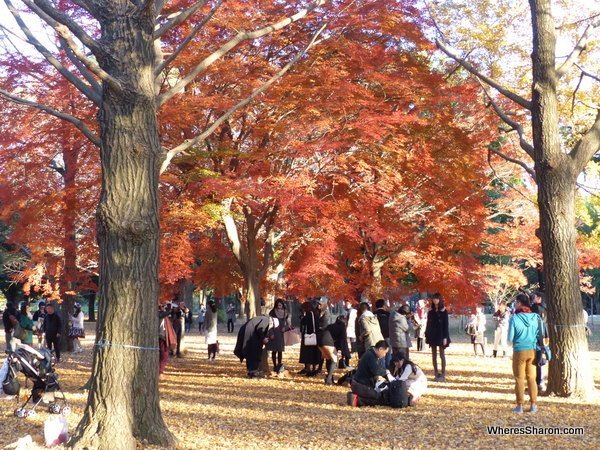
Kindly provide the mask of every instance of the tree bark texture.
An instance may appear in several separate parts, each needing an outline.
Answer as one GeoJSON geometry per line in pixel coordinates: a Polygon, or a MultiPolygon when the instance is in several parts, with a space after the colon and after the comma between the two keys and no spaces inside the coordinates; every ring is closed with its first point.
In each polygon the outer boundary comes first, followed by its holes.
{"type": "Polygon", "coordinates": [[[575,224],[575,202],[576,182],[579,171],[570,155],[562,151],[559,139],[557,85],[558,80],[555,65],[555,26],[552,16],[549,0],[530,0],[533,30],[533,50],[532,57],[533,77],[532,100],[532,123],[535,158],[535,169],[538,185],[540,225],[548,314],[548,324],[551,348],[555,357],[549,364],[548,393],[563,396],[588,396],[594,389],[587,342],[583,322],[576,243],[577,235],[575,224]]]}
{"type": "Polygon", "coordinates": [[[84,415],[77,428],[72,445],[78,448],[87,447],[106,449],[134,449],[138,443],[166,446],[173,445],[174,440],[164,423],[160,409],[158,387],[158,264],[159,258],[158,175],[162,159],[156,114],[153,69],[155,61],[153,35],[155,23],[153,7],[141,8],[126,0],[116,0],[96,5],[102,11],[97,15],[102,29],[101,43],[108,49],[107,56],[99,59],[100,66],[122,85],[121,91],[108,83],[103,84],[101,107],[98,116],[101,134],[102,188],[97,214],[97,230],[100,255],[99,308],[93,364],[92,382],[84,415]]]}

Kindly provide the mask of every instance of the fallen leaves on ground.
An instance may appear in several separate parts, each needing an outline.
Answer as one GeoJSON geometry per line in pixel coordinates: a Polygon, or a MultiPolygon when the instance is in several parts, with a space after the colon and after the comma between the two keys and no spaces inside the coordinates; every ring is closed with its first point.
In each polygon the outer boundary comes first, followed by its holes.
{"type": "MultiPolygon", "coordinates": [[[[298,347],[288,348],[283,359],[291,374],[288,378],[247,379],[244,365],[232,353],[235,335],[220,331],[221,352],[215,362],[207,362],[205,340],[195,332],[186,337],[188,351],[185,357],[171,360],[160,382],[162,412],[181,449],[217,448],[234,449],[294,448],[298,449],[465,448],[499,447],[600,448],[599,399],[587,402],[553,397],[541,397],[537,414],[516,414],[510,411],[514,404],[514,386],[510,358],[494,358],[474,357],[469,343],[453,343],[447,353],[447,383],[429,383],[430,388],[417,407],[395,410],[387,407],[353,408],[345,406],[347,387],[323,385],[323,376],[308,378],[295,374],[302,367],[297,363],[298,347]],[[549,435],[499,436],[488,434],[487,426],[514,427],[522,426],[549,427],[584,427],[584,436],[549,435]]],[[[90,333],[84,343],[85,353],[65,355],[57,371],[73,411],[68,420],[72,431],[82,415],[87,395],[79,389],[86,381],[90,371],[93,337],[90,333]]],[[[28,448],[43,448],[43,422],[50,414],[42,408],[36,417],[20,419],[13,415],[14,401],[2,400],[0,404],[0,441],[4,447],[29,434],[35,443],[28,448]]],[[[411,358],[432,378],[430,351],[419,352],[411,351],[411,358]]],[[[600,347],[595,343],[590,354],[596,386],[600,390],[600,347]]]]}

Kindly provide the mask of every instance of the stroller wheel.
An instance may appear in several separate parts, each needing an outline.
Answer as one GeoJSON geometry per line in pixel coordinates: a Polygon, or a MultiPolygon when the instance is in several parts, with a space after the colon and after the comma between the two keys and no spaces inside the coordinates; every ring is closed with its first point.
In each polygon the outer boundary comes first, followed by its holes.
{"type": "Polygon", "coordinates": [[[22,418],[26,417],[27,411],[23,408],[19,408],[15,409],[14,413],[16,417],[22,418]]]}
{"type": "Polygon", "coordinates": [[[62,408],[62,415],[65,416],[66,416],[70,415],[71,411],[71,408],[67,406],[66,406],[62,408]]]}
{"type": "Polygon", "coordinates": [[[26,411],[26,417],[34,417],[38,414],[37,413],[34,409],[26,411]]]}
{"type": "Polygon", "coordinates": [[[48,411],[52,414],[59,414],[61,410],[60,406],[58,404],[54,403],[53,403],[48,406],[48,411]]]}

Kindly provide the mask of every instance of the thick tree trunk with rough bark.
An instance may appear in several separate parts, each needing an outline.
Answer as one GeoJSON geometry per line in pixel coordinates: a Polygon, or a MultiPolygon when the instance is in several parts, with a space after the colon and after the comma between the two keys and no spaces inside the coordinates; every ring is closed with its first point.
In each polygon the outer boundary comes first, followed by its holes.
{"type": "Polygon", "coordinates": [[[584,330],[579,279],[579,269],[576,245],[577,234],[575,226],[575,193],[577,176],[587,161],[577,161],[578,154],[568,154],[562,151],[558,123],[557,75],[555,53],[555,28],[549,0],[530,0],[533,28],[533,59],[532,120],[536,177],[538,186],[540,219],[540,235],[542,246],[548,313],[548,324],[551,348],[555,357],[549,364],[548,393],[563,396],[588,396],[594,389],[587,341],[584,330]]]}
{"type": "Polygon", "coordinates": [[[98,7],[103,11],[98,16],[102,29],[102,43],[110,52],[99,61],[102,68],[121,83],[122,91],[104,82],[99,120],[101,132],[102,189],[97,215],[97,230],[100,253],[99,307],[94,356],[92,382],[84,415],[77,428],[72,445],[77,448],[86,447],[106,449],[135,449],[139,442],[164,446],[172,445],[174,441],[161,416],[158,388],[158,263],[159,259],[158,176],[162,158],[156,115],[153,68],[155,63],[153,33],[155,24],[153,7],[138,8],[135,3],[122,0],[98,7]]]}

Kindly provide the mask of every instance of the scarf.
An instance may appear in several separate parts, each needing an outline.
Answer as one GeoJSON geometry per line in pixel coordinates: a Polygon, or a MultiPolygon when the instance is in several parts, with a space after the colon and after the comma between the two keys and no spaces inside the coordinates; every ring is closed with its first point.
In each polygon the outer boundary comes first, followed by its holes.
{"type": "Polygon", "coordinates": [[[532,312],[530,308],[528,307],[522,307],[518,309],[517,308],[516,313],[530,313],[532,312]]]}

